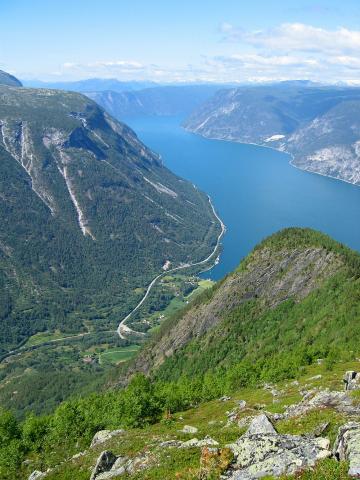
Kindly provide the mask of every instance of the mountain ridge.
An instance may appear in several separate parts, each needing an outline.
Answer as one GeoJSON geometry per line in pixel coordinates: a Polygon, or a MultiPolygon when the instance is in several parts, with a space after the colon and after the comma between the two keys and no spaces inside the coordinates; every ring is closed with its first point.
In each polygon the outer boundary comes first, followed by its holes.
{"type": "Polygon", "coordinates": [[[186,129],[209,138],[250,143],[274,148],[292,155],[291,164],[301,169],[339,179],[356,185],[360,185],[360,159],[358,155],[359,121],[356,113],[360,102],[360,90],[356,88],[330,87],[316,87],[310,86],[303,88],[296,86],[279,84],[271,86],[244,87],[236,89],[219,91],[214,97],[194,111],[183,124],[186,129]]]}

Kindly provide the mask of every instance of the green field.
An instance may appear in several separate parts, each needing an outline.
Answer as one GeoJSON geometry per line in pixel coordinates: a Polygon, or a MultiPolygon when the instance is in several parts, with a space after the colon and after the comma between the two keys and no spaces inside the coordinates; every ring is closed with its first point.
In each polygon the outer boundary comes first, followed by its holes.
{"type": "Polygon", "coordinates": [[[127,361],[134,356],[137,351],[140,347],[137,345],[131,345],[131,346],[120,348],[113,348],[99,354],[99,364],[103,365],[106,364],[116,364],[127,361]]]}
{"type": "MultiPolygon", "coordinates": [[[[199,280],[198,285],[190,294],[184,297],[182,296],[176,296],[172,299],[167,307],[163,310],[157,311],[150,316],[147,320],[153,320],[157,318],[161,315],[162,321],[171,316],[176,312],[185,306],[191,301],[205,290],[212,287],[214,284],[213,280],[206,279],[204,280],[199,280]]],[[[163,278],[170,282],[171,280],[178,281],[183,281],[183,276],[175,277],[167,276],[163,278]]],[[[153,333],[159,328],[159,325],[154,325],[148,332],[153,333]]]]}
{"type": "Polygon", "coordinates": [[[74,333],[66,334],[63,333],[58,330],[54,331],[56,332],[40,332],[36,334],[31,336],[28,340],[24,346],[29,347],[37,345],[48,342],[49,341],[57,340],[63,338],[74,336],[74,333]]]}

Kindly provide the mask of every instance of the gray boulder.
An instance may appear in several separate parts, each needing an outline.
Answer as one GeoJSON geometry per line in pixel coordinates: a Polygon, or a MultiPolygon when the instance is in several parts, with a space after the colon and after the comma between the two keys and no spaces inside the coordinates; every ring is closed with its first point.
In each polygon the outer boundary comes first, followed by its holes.
{"type": "Polygon", "coordinates": [[[108,430],[102,430],[97,432],[94,436],[91,443],[90,448],[92,448],[96,446],[105,442],[113,437],[124,433],[124,430],[120,429],[112,431],[108,430]]]}
{"type": "Polygon", "coordinates": [[[229,478],[233,480],[253,480],[267,476],[277,476],[289,474],[293,474],[305,468],[312,467],[319,459],[330,457],[331,453],[329,449],[329,440],[322,438],[305,438],[300,436],[288,435],[279,435],[268,418],[264,413],[253,418],[247,431],[243,436],[238,439],[236,443],[228,445],[234,454],[235,460],[231,468],[230,474],[229,478]]]}
{"type": "Polygon", "coordinates": [[[187,433],[194,434],[198,432],[198,428],[196,427],[191,426],[187,425],[185,425],[181,431],[183,433],[187,433]]]}
{"type": "Polygon", "coordinates": [[[207,435],[204,439],[200,440],[196,438],[194,438],[182,443],[180,447],[181,448],[203,447],[210,446],[216,446],[220,444],[215,440],[208,436],[207,435]]]}
{"type": "Polygon", "coordinates": [[[261,414],[252,419],[248,430],[245,435],[267,434],[276,434],[277,432],[268,418],[266,414],[261,414]]]}
{"type": "Polygon", "coordinates": [[[117,459],[117,457],[110,451],[103,451],[99,456],[98,458],[95,466],[91,473],[90,480],[93,480],[98,479],[98,476],[103,473],[109,471],[112,467],[117,459]]]}
{"type": "Polygon", "coordinates": [[[340,460],[344,460],[349,462],[349,469],[348,474],[357,478],[360,477],[360,423],[356,422],[349,422],[339,428],[338,435],[334,445],[334,455],[340,460]]]}
{"type": "Polygon", "coordinates": [[[235,458],[235,462],[232,466],[232,470],[229,478],[232,480],[253,480],[267,476],[272,476],[291,475],[305,468],[313,467],[318,460],[332,456],[329,447],[329,440],[322,438],[304,438],[299,436],[271,434],[261,434],[251,435],[245,434],[234,444],[227,446],[233,451],[235,458]]]}
{"type": "Polygon", "coordinates": [[[28,480],[39,480],[45,477],[46,473],[36,470],[32,472],[28,478],[28,480]]]}
{"type": "Polygon", "coordinates": [[[355,371],[348,371],[344,374],[343,379],[345,390],[356,390],[360,389],[360,373],[359,373],[355,371]]]}

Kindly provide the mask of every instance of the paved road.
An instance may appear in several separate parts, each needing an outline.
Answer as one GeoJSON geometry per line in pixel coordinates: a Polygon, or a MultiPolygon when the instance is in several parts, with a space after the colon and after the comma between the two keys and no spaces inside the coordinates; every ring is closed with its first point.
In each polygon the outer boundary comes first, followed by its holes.
{"type": "Polygon", "coordinates": [[[215,247],[209,256],[203,260],[198,262],[193,263],[185,264],[163,272],[156,276],[151,282],[148,286],[144,296],[136,306],[119,324],[117,330],[118,335],[122,339],[126,339],[126,335],[129,334],[144,335],[144,332],[138,332],[132,329],[125,324],[131,317],[141,306],[145,302],[151,291],[154,286],[160,278],[171,273],[184,269],[191,267],[198,266],[205,264],[216,254],[218,249],[220,245],[221,240],[225,232],[226,228],[220,217],[218,216],[212,203],[210,197],[208,197],[214,215],[219,222],[221,226],[221,231],[218,237],[217,242],[215,247]]]}

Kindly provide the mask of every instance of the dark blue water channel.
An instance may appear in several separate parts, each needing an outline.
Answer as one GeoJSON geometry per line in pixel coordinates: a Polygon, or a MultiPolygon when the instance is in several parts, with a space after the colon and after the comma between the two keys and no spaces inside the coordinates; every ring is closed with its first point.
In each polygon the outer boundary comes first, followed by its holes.
{"type": "Polygon", "coordinates": [[[266,148],[222,141],[205,139],[185,131],[180,126],[181,119],[170,117],[146,117],[125,119],[144,143],[161,155],[165,163],[172,171],[196,184],[199,188],[210,195],[217,211],[226,225],[227,230],[223,242],[223,249],[219,264],[205,275],[216,280],[235,268],[243,257],[247,255],[255,245],[265,237],[282,228],[292,226],[310,227],[326,233],[349,246],[360,251],[360,188],[343,182],[298,170],[290,165],[288,155],[266,148]]]}

